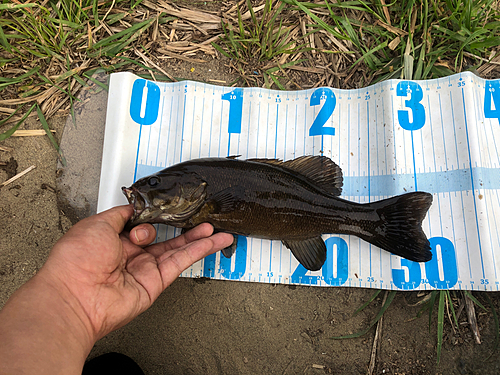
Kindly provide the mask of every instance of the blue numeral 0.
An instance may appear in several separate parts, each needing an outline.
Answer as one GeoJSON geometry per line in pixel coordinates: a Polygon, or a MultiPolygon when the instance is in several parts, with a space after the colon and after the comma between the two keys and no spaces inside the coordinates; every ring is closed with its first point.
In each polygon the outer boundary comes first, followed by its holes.
{"type": "Polygon", "coordinates": [[[420,102],[423,98],[423,90],[418,83],[410,81],[402,81],[398,83],[396,90],[399,97],[405,97],[410,96],[410,100],[405,100],[405,107],[412,111],[413,121],[410,123],[408,110],[398,110],[398,120],[400,125],[403,129],[412,131],[421,129],[425,123],[425,110],[423,106],[420,102]]]}
{"type": "Polygon", "coordinates": [[[331,237],[325,241],[327,249],[327,259],[322,268],[322,273],[325,283],[334,286],[341,286],[347,281],[348,275],[348,246],[345,240],[339,237],[331,237]],[[337,253],[336,262],[333,262],[333,249],[336,244],[337,248],[337,253]],[[333,268],[336,264],[337,272],[337,276],[333,277],[333,268]]]}
{"type": "Polygon", "coordinates": [[[133,85],[130,106],[130,117],[137,123],[143,125],[150,125],[156,122],[159,112],[160,92],[160,88],[153,82],[142,79],[137,79],[133,85]]]}
{"type": "Polygon", "coordinates": [[[240,88],[236,88],[230,92],[226,93],[222,95],[222,100],[229,100],[229,112],[228,129],[228,133],[241,133],[242,114],[243,94],[243,90],[240,88]]]}
{"type": "Polygon", "coordinates": [[[327,88],[320,88],[315,90],[310,99],[310,106],[315,106],[320,105],[321,100],[325,100],[325,101],[320,111],[317,115],[309,131],[309,136],[324,135],[335,135],[335,127],[326,127],[324,126],[328,120],[331,116],[335,108],[336,104],[336,99],[335,95],[331,89],[327,88]]]}
{"type": "Polygon", "coordinates": [[[416,288],[420,285],[421,281],[421,272],[420,263],[415,262],[401,258],[401,267],[406,267],[408,271],[409,279],[410,280],[406,281],[405,276],[405,269],[392,269],[392,276],[394,285],[400,289],[407,290],[411,290],[416,288]]]}
{"type": "Polygon", "coordinates": [[[433,256],[431,260],[425,263],[426,276],[431,286],[437,289],[448,289],[453,287],[458,281],[458,275],[455,250],[453,244],[449,239],[442,237],[433,237],[429,239],[431,245],[431,249],[433,256]],[[439,274],[437,251],[437,246],[439,246],[441,254],[443,274],[443,280],[440,279],[439,274]]]}
{"type": "Polygon", "coordinates": [[[484,114],[485,118],[497,118],[500,122],[500,80],[496,80],[494,81],[487,81],[485,85],[484,110],[484,114]]]}

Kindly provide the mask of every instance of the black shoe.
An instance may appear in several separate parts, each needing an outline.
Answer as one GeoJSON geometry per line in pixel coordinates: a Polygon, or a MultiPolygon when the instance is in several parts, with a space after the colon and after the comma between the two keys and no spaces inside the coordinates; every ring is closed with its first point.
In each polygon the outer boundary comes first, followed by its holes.
{"type": "Polygon", "coordinates": [[[127,356],[119,353],[111,352],[94,358],[84,364],[82,375],[145,375],[137,363],[127,356]]]}

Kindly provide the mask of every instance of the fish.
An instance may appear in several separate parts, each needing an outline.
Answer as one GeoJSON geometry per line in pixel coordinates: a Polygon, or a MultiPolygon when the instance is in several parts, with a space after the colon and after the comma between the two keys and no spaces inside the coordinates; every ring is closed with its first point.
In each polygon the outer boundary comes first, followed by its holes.
{"type": "Polygon", "coordinates": [[[135,210],[127,225],[128,229],[142,223],[162,223],[187,230],[207,221],[214,227],[214,232],[226,232],[235,235],[235,243],[221,252],[228,258],[235,252],[237,235],[280,241],[307,270],[318,271],[325,263],[327,251],[322,235],[327,234],[354,235],[371,244],[391,253],[416,262],[428,262],[432,257],[431,246],[422,228],[422,223],[432,203],[432,194],[420,191],[412,192],[369,203],[358,203],[340,198],[343,184],[342,169],[327,156],[302,156],[286,161],[275,159],[258,158],[242,160],[235,156],[224,158],[210,158],[194,159],[176,164],[151,175],[138,180],[129,187],[122,187],[122,191],[135,210]]]}

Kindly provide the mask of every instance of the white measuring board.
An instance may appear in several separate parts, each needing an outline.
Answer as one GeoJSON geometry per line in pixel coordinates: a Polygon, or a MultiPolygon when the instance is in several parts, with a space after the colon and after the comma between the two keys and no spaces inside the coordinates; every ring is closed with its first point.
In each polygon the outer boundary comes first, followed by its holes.
{"type": "MultiPolygon", "coordinates": [[[[326,263],[320,271],[308,272],[280,242],[240,237],[237,250],[230,260],[218,253],[211,255],[185,271],[182,276],[261,282],[329,286],[344,286],[407,290],[426,289],[500,290],[500,80],[488,81],[466,72],[441,79],[422,81],[389,80],[360,90],[343,90],[324,88],[299,91],[277,91],[258,88],[231,88],[190,81],[167,83],[147,81],[129,73],[111,74],[98,207],[98,212],[127,201],[119,188],[131,185],[135,180],[177,163],[196,158],[239,155],[243,158],[274,158],[289,160],[302,155],[326,155],[341,166],[344,176],[342,198],[356,202],[369,202],[416,190],[433,193],[433,203],[423,223],[423,228],[431,243],[433,259],[426,263],[416,263],[391,254],[353,236],[341,235],[324,235],[328,250],[326,263]]],[[[162,241],[179,233],[178,229],[159,224],[157,240],[162,241]]]]}

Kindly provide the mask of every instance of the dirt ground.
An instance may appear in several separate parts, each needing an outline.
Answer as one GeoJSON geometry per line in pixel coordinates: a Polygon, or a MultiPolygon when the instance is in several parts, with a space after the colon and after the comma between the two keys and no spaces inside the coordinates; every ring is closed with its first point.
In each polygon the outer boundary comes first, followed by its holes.
{"type": "MultiPolygon", "coordinates": [[[[95,346],[89,357],[113,351],[124,353],[137,361],[147,374],[365,374],[369,365],[375,333],[374,327],[365,335],[357,339],[331,340],[332,336],[354,333],[367,327],[380,309],[384,292],[368,307],[353,318],[352,313],[373,295],[374,289],[305,287],[200,279],[179,279],[160,296],[150,309],[128,325],[102,339],[95,346]]],[[[11,152],[0,152],[0,161],[11,162],[0,170],[0,182],[32,165],[37,168],[13,183],[0,189],[0,231],[2,235],[0,251],[0,307],[4,305],[10,295],[42,266],[52,246],[71,225],[71,221],[58,206],[56,184],[57,154],[46,137],[9,138],[1,144],[13,148],[11,152]]],[[[399,292],[384,316],[374,374],[500,374],[499,350],[488,359],[494,348],[495,335],[493,315],[477,309],[482,345],[475,343],[463,312],[459,332],[453,332],[449,320],[445,321],[443,350],[440,365],[436,364],[436,311],[429,331],[427,315],[415,320],[420,307],[412,305],[419,299],[416,292],[399,292]]],[[[214,62],[206,65],[180,64],[164,65],[176,75],[198,80],[216,79],[231,82],[234,77],[221,73],[224,64],[214,62]]],[[[51,124],[60,140],[66,121],[65,116],[52,119],[51,124]]],[[[490,293],[498,311],[500,311],[500,293],[490,293]]],[[[23,125],[25,129],[42,128],[34,120],[23,125]]],[[[479,293],[475,295],[486,304],[479,293]]]]}

